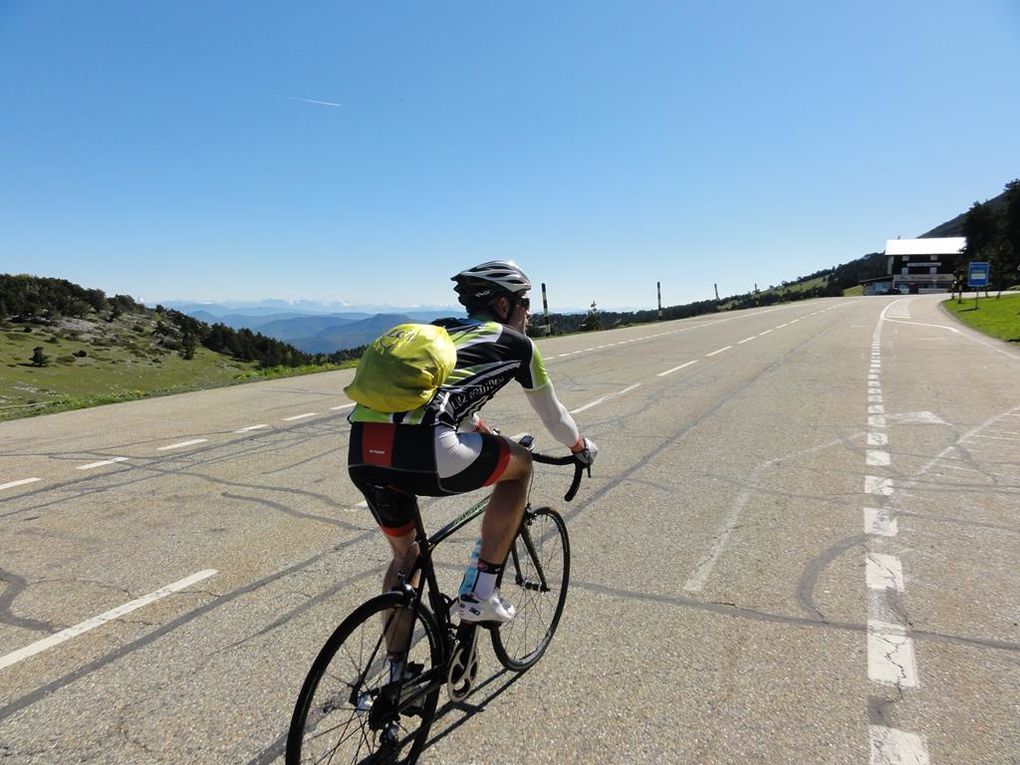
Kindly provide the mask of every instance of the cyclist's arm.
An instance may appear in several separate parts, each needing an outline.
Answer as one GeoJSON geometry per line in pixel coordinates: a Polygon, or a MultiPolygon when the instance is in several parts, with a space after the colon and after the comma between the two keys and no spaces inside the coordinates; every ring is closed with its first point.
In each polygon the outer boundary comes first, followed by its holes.
{"type": "Polygon", "coordinates": [[[541,419],[546,428],[553,437],[565,446],[572,449],[578,448],[581,438],[575,421],[560,401],[556,397],[552,384],[548,383],[540,388],[525,391],[528,402],[541,419]]]}
{"type": "Polygon", "coordinates": [[[530,404],[552,436],[573,451],[582,448],[584,444],[574,420],[556,396],[540,351],[530,338],[522,337],[526,347],[526,363],[520,368],[517,377],[523,388],[530,404]]]}

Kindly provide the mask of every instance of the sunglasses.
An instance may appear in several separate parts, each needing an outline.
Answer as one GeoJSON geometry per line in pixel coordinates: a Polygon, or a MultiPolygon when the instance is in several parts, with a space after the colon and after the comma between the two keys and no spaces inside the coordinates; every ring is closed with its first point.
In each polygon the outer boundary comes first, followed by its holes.
{"type": "Polygon", "coordinates": [[[516,302],[526,310],[530,310],[531,301],[529,297],[523,297],[516,300],[516,302]]]}

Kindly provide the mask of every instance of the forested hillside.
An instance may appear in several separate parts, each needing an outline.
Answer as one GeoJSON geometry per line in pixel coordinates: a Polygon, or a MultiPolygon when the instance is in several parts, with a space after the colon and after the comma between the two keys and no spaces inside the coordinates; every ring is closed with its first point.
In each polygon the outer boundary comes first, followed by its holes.
{"type": "Polygon", "coordinates": [[[236,330],[222,323],[208,324],[178,311],[160,306],[150,309],[129,296],[119,295],[108,297],[99,289],[87,289],[62,279],[20,275],[0,274],[0,322],[19,325],[55,326],[63,319],[87,320],[98,323],[100,336],[103,321],[108,324],[126,315],[156,320],[150,339],[153,349],[178,352],[184,360],[193,357],[195,349],[200,346],[240,361],[253,362],[264,368],[271,367],[334,364],[358,356],[357,351],[349,350],[312,354],[302,352],[291,345],[247,329],[236,330]]]}

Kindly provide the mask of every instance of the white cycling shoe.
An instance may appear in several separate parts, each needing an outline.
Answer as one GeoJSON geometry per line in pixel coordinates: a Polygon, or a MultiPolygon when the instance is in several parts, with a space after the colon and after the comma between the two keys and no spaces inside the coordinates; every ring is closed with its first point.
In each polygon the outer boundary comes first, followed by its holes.
{"type": "Polygon", "coordinates": [[[480,599],[472,593],[463,593],[459,595],[458,606],[460,619],[464,622],[479,623],[485,622],[503,624],[513,619],[516,613],[515,607],[507,601],[500,597],[498,589],[485,599],[480,599]]]}

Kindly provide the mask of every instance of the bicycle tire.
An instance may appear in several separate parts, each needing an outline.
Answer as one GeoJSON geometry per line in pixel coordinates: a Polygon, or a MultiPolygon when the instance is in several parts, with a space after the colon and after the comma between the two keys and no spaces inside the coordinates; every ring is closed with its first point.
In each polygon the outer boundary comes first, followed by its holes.
{"type": "MultiPolygon", "coordinates": [[[[389,683],[389,668],[383,631],[386,619],[393,618],[394,609],[409,611],[400,594],[387,593],[365,602],[342,622],[321,649],[304,682],[295,705],[287,738],[285,765],[328,762],[337,765],[360,762],[415,763],[424,745],[436,710],[440,685],[415,702],[413,709],[398,709],[395,703],[387,703],[378,690],[389,683]]],[[[407,666],[422,664],[421,674],[441,665],[444,656],[440,634],[434,616],[421,604],[413,628],[407,666]]]]}
{"type": "Polygon", "coordinates": [[[569,583],[570,563],[569,541],[565,524],[561,516],[551,508],[543,507],[526,514],[498,582],[501,595],[515,605],[517,612],[514,619],[491,632],[493,649],[501,664],[509,670],[520,672],[534,665],[542,656],[557,629],[565,603],[569,583]]]}

